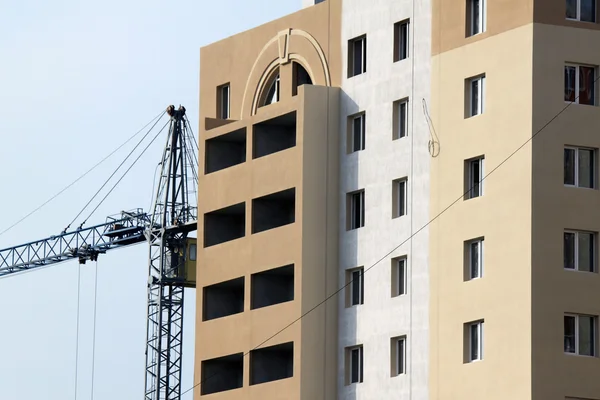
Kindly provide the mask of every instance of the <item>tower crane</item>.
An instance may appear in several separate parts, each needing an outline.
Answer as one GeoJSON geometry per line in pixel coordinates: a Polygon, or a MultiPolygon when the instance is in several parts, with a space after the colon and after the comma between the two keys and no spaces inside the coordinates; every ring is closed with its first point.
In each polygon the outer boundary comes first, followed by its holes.
{"type": "Polygon", "coordinates": [[[197,143],[191,132],[184,107],[175,108],[171,104],[166,111],[170,118],[167,139],[159,166],[160,174],[151,212],[147,213],[141,209],[121,212],[118,216],[108,217],[105,223],[89,227],[80,227],[71,231],[65,230],[59,234],[47,238],[0,250],[0,277],[47,266],[77,258],[81,265],[88,261],[96,261],[99,255],[114,249],[146,242],[149,246],[148,266],[146,364],[146,371],[144,400],[179,400],[181,393],[184,287],[195,287],[195,239],[187,237],[189,233],[197,230],[197,204],[190,204],[190,197],[197,189],[198,178],[197,143]]]}

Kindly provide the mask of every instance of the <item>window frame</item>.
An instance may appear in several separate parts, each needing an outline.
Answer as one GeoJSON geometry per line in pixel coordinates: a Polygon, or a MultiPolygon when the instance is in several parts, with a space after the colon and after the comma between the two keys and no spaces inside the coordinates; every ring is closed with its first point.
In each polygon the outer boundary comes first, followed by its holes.
{"type": "Polygon", "coordinates": [[[468,345],[468,363],[482,361],[484,358],[484,320],[479,320],[467,324],[468,345]],[[477,336],[477,355],[474,357],[473,332],[475,332],[477,336]]]}
{"type": "Polygon", "coordinates": [[[407,336],[400,336],[398,337],[392,338],[392,349],[393,353],[392,355],[393,359],[392,370],[392,377],[396,376],[405,375],[407,374],[407,336]]]}
{"type": "Polygon", "coordinates": [[[393,63],[408,59],[410,56],[410,19],[404,19],[406,20],[399,21],[394,24],[394,46],[393,63]]]}
{"type": "Polygon", "coordinates": [[[217,113],[218,119],[226,120],[230,119],[231,111],[231,90],[230,83],[226,83],[217,87],[217,113]],[[226,92],[226,97],[225,94],[225,90],[226,92]]]}
{"type": "Polygon", "coordinates": [[[475,36],[486,32],[487,24],[487,0],[468,0],[468,14],[469,20],[468,33],[468,37],[475,36]],[[475,12],[478,7],[479,12],[477,20],[475,17],[475,12]],[[479,29],[477,30],[475,24],[477,21],[479,29]],[[475,6],[476,1],[479,7],[475,6]]]}
{"type": "Polygon", "coordinates": [[[406,256],[400,256],[392,259],[392,297],[397,297],[404,296],[408,294],[408,262],[406,256]]]}
{"type": "Polygon", "coordinates": [[[565,73],[565,80],[563,83],[563,97],[566,97],[567,89],[567,74],[566,72],[568,68],[575,68],[575,82],[573,83],[574,91],[574,100],[572,101],[564,99],[565,103],[571,104],[570,103],[582,105],[594,106],[598,106],[598,81],[599,67],[596,65],[580,64],[567,62],[564,66],[563,72],[565,73]],[[581,103],[580,100],[581,93],[580,92],[580,67],[593,69],[594,74],[593,76],[592,85],[593,97],[592,104],[585,103],[581,103]]]}
{"type": "MultiPolygon", "coordinates": [[[[563,155],[568,151],[574,151],[573,170],[573,184],[567,183],[564,182],[566,179],[566,173],[564,177],[563,182],[564,186],[576,188],[597,190],[597,176],[598,164],[597,157],[598,149],[589,147],[568,146],[564,146],[563,155]],[[579,172],[581,167],[580,163],[579,154],[582,150],[591,152],[592,160],[592,167],[590,174],[592,179],[592,183],[591,187],[581,186],[580,178],[580,174],[579,172]]],[[[566,172],[566,157],[564,157],[563,161],[565,164],[563,170],[566,172]]]]}
{"type": "Polygon", "coordinates": [[[393,130],[392,140],[396,140],[408,137],[409,127],[409,98],[407,97],[402,99],[398,100],[393,103],[393,122],[392,126],[393,130]]]}
{"type": "Polygon", "coordinates": [[[359,306],[364,304],[364,267],[360,267],[347,270],[347,277],[349,292],[348,303],[348,307],[359,306]],[[355,303],[355,291],[358,290],[358,302],[355,303]]]}
{"type": "Polygon", "coordinates": [[[365,226],[365,189],[348,193],[348,209],[349,215],[347,215],[348,221],[348,230],[353,230],[361,228],[365,226]],[[359,217],[359,221],[356,220],[357,197],[360,200],[358,201],[360,208],[359,217]]]}
{"type": "Polygon", "coordinates": [[[564,340],[563,347],[563,352],[567,355],[571,355],[585,357],[598,357],[598,316],[586,314],[565,313],[563,320],[563,336],[564,340]],[[580,349],[581,340],[580,333],[580,317],[592,318],[592,330],[590,333],[591,354],[581,354],[580,349]],[[564,328],[564,323],[566,318],[574,318],[574,352],[567,351],[567,339],[566,332],[564,328]]]}
{"type": "Polygon", "coordinates": [[[484,274],[484,254],[485,242],[483,237],[474,239],[467,242],[467,254],[468,280],[474,280],[483,278],[484,274]],[[473,261],[473,245],[476,245],[478,249],[477,260],[478,265],[476,270],[476,274],[474,274],[473,261]]]}
{"type": "MultiPolygon", "coordinates": [[[[565,10],[565,19],[571,21],[575,21],[589,23],[597,23],[598,15],[597,5],[597,0],[592,0],[594,4],[593,5],[594,12],[593,19],[592,21],[588,21],[584,20],[581,19],[581,6],[582,0],[574,0],[577,2],[576,11],[576,16],[575,18],[571,18],[566,15],[567,7],[565,10]]],[[[566,1],[565,3],[565,8],[566,6],[566,1]]]]}
{"type": "Polygon", "coordinates": [[[467,90],[469,101],[468,103],[467,118],[472,118],[484,114],[485,110],[486,81],[486,74],[481,74],[476,76],[468,78],[467,81],[467,90]],[[473,110],[474,106],[474,92],[473,85],[478,81],[477,92],[478,101],[477,104],[477,110],[475,111],[473,110]]]}
{"type": "Polygon", "coordinates": [[[466,160],[466,172],[465,176],[466,180],[465,188],[466,200],[482,197],[484,194],[485,160],[485,156],[480,156],[466,160]],[[474,180],[475,171],[474,168],[475,163],[478,163],[479,167],[479,176],[480,178],[477,184],[474,180]]]}
{"type": "Polygon", "coordinates": [[[597,232],[590,231],[576,230],[565,229],[563,233],[563,269],[567,271],[571,271],[587,273],[597,273],[598,269],[598,236],[597,232]],[[592,236],[591,241],[592,251],[591,270],[584,270],[580,269],[579,261],[580,245],[579,235],[582,233],[585,234],[589,234],[592,236]],[[570,234],[574,235],[573,252],[574,268],[568,268],[566,265],[566,234],[570,234]]]}
{"type": "Polygon", "coordinates": [[[348,79],[356,76],[361,75],[367,72],[367,35],[363,34],[348,41],[348,79]],[[356,49],[355,47],[357,43],[361,43],[361,57],[359,71],[355,70],[356,49]]]}
{"type": "Polygon", "coordinates": [[[393,191],[392,198],[393,203],[392,212],[392,218],[394,219],[402,217],[408,215],[408,177],[397,179],[392,182],[393,191]]]}
{"type": "Polygon", "coordinates": [[[356,346],[347,347],[346,350],[347,362],[346,364],[348,369],[346,374],[347,384],[348,385],[358,384],[364,382],[364,350],[363,345],[354,345],[356,346]],[[357,380],[354,380],[353,373],[354,366],[353,357],[353,353],[356,351],[358,355],[357,360],[358,364],[357,369],[357,380]]]}
{"type": "Polygon", "coordinates": [[[364,151],[366,148],[366,115],[365,111],[360,113],[356,114],[349,117],[350,129],[350,149],[349,153],[354,153],[360,151],[364,151]],[[359,126],[360,131],[356,132],[357,124],[354,122],[360,119],[359,126]],[[356,138],[358,134],[358,149],[355,145],[357,141],[356,138]]]}

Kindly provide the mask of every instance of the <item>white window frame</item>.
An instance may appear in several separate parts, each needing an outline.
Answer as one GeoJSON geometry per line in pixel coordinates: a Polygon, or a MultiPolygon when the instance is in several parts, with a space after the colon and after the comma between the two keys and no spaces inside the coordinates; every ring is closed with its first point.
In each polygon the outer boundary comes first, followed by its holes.
{"type": "Polygon", "coordinates": [[[484,238],[468,241],[468,254],[469,280],[473,280],[482,278],[484,273],[484,238]],[[476,274],[473,274],[473,245],[476,245],[478,248],[478,253],[477,262],[478,264],[476,274]]]}
{"type": "Polygon", "coordinates": [[[479,10],[479,14],[476,22],[475,13],[476,8],[475,3],[476,0],[468,0],[470,3],[470,36],[474,36],[486,32],[486,26],[487,0],[478,0],[479,10]],[[478,22],[479,30],[476,30],[475,23],[478,22]]]}
{"type": "Polygon", "coordinates": [[[351,145],[352,152],[356,152],[365,150],[366,146],[366,116],[365,112],[360,114],[356,115],[351,118],[351,131],[352,135],[351,140],[352,140],[351,145]],[[360,125],[360,131],[357,133],[356,128],[355,120],[360,120],[359,127],[360,125]],[[355,138],[357,134],[359,138],[359,144],[357,149],[355,146],[355,138]]]}
{"type": "MultiPolygon", "coordinates": [[[[594,71],[594,78],[593,82],[594,97],[592,106],[598,106],[597,96],[598,96],[597,90],[598,70],[598,66],[591,65],[570,63],[566,63],[563,72],[568,68],[575,68],[575,76],[574,89],[575,93],[573,102],[567,100],[563,100],[567,103],[581,104],[579,100],[580,98],[580,73],[579,71],[581,67],[588,68],[592,68],[594,71]]],[[[567,89],[563,87],[563,97],[567,89]]],[[[564,86],[567,82],[562,82],[564,86]]],[[[587,103],[583,105],[588,105],[587,103]]]]}
{"type": "Polygon", "coordinates": [[[486,75],[480,75],[475,77],[469,78],[468,83],[469,108],[468,113],[469,117],[474,117],[483,114],[485,110],[485,96],[486,88],[485,90],[486,75]],[[475,82],[478,82],[477,95],[479,101],[476,105],[476,109],[477,110],[473,111],[474,105],[473,86],[475,82]]]}
{"type": "Polygon", "coordinates": [[[349,368],[347,378],[348,385],[357,384],[363,382],[364,368],[363,369],[364,357],[364,350],[362,345],[356,345],[358,346],[347,347],[347,354],[348,360],[347,364],[349,368]],[[358,380],[353,382],[352,375],[353,366],[352,356],[354,351],[358,351],[358,367],[357,365],[358,373],[358,380]]]}
{"type": "Polygon", "coordinates": [[[408,285],[407,281],[408,275],[408,271],[407,257],[400,257],[395,260],[394,267],[396,271],[396,278],[394,284],[394,291],[395,297],[399,296],[403,296],[407,294],[408,285]]]}
{"type": "Polygon", "coordinates": [[[397,117],[397,132],[395,132],[395,139],[400,139],[408,136],[409,116],[408,117],[409,103],[409,99],[405,99],[397,102],[396,104],[397,110],[396,109],[397,117]],[[402,119],[402,110],[404,107],[404,122],[402,119]]]}
{"type": "Polygon", "coordinates": [[[348,270],[349,276],[349,286],[350,292],[349,305],[350,307],[357,306],[364,304],[364,268],[360,267],[361,268],[356,268],[348,270]],[[358,303],[354,303],[355,281],[355,274],[358,279],[357,283],[358,289],[358,303]]]}
{"type": "Polygon", "coordinates": [[[361,190],[349,194],[350,198],[350,230],[358,229],[365,226],[365,191],[361,190]],[[360,199],[359,221],[356,221],[356,211],[357,203],[356,199],[358,196],[360,199]]]}
{"type": "Polygon", "coordinates": [[[406,361],[407,349],[407,343],[406,336],[396,338],[395,343],[394,341],[395,347],[395,356],[396,358],[394,367],[395,371],[394,372],[395,376],[401,375],[405,375],[407,372],[407,365],[406,361]]]}
{"type": "Polygon", "coordinates": [[[468,160],[468,180],[467,184],[468,194],[468,199],[474,199],[472,198],[482,197],[484,194],[484,165],[485,157],[479,157],[468,160]],[[480,179],[477,187],[475,184],[474,170],[475,162],[478,162],[479,166],[479,171],[480,179]]]}
{"type": "Polygon", "coordinates": [[[410,19],[406,19],[395,24],[395,40],[397,40],[396,47],[397,53],[395,56],[394,62],[398,62],[410,58],[410,19]]]}
{"type": "Polygon", "coordinates": [[[566,268],[563,264],[563,269],[567,271],[572,271],[592,273],[596,273],[597,271],[598,248],[597,243],[597,232],[588,231],[564,230],[563,239],[563,255],[565,251],[564,244],[564,234],[574,234],[574,269],[566,268]],[[588,271],[580,269],[579,262],[579,254],[580,250],[579,245],[579,233],[590,234],[592,235],[592,243],[593,259],[591,260],[592,264],[592,271],[588,271]]]}
{"type": "MultiPolygon", "coordinates": [[[[598,322],[598,316],[583,314],[577,314],[565,313],[564,317],[570,317],[574,318],[575,322],[575,338],[574,351],[570,352],[566,351],[564,342],[563,346],[563,350],[565,354],[571,355],[575,355],[585,357],[597,357],[598,351],[598,342],[597,338],[598,322]],[[592,351],[592,355],[580,354],[580,343],[579,320],[580,317],[587,317],[592,318],[593,324],[593,330],[591,333],[591,339],[592,351]]],[[[563,337],[565,336],[565,332],[563,332],[563,337]]]]}
{"type": "Polygon", "coordinates": [[[349,78],[366,73],[366,65],[367,61],[366,48],[366,35],[361,36],[350,40],[351,48],[349,51],[351,50],[352,54],[351,60],[352,64],[351,69],[352,73],[349,78]],[[357,56],[355,49],[356,42],[361,44],[361,52],[360,69],[359,71],[355,70],[355,60],[357,56]]]}
{"type": "Polygon", "coordinates": [[[397,201],[396,208],[397,206],[396,212],[397,211],[395,216],[396,218],[408,215],[408,180],[405,178],[401,179],[395,180],[395,186],[397,201]],[[401,192],[403,188],[403,193],[401,192]]]}
{"type": "Polygon", "coordinates": [[[565,186],[570,187],[575,187],[585,189],[597,189],[597,149],[593,148],[583,147],[565,146],[563,150],[571,150],[575,152],[574,159],[574,183],[570,184],[564,183],[565,186]],[[580,166],[579,161],[579,153],[581,150],[588,151],[592,152],[592,171],[589,172],[592,176],[592,187],[580,186],[579,175],[580,166]]]}
{"type": "Polygon", "coordinates": [[[581,18],[581,0],[576,0],[577,4],[576,17],[574,18],[570,18],[565,16],[566,20],[583,22],[592,23],[596,23],[597,21],[597,16],[598,12],[597,5],[598,7],[597,0],[592,0],[596,3],[594,7],[595,11],[595,15],[594,16],[593,21],[582,21],[581,18]]]}
{"type": "Polygon", "coordinates": [[[468,324],[468,335],[469,351],[468,358],[469,362],[475,362],[483,360],[484,356],[483,352],[484,346],[484,320],[473,322],[468,324]],[[477,335],[477,358],[473,358],[473,352],[474,346],[472,336],[473,328],[477,335]]]}

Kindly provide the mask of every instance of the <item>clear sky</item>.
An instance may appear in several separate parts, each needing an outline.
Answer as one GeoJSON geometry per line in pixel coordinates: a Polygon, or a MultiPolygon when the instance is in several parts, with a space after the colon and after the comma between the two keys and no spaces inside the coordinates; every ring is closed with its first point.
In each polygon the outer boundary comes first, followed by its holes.
{"type": "MultiPolygon", "coordinates": [[[[151,0],[102,1],[62,0],[0,0],[0,232],[31,211],[103,158],[170,104],[185,105],[196,132],[198,124],[199,47],[295,11],[301,7],[301,0],[185,0],[174,2],[151,0]]],[[[81,267],[79,354],[76,397],[75,392],[76,365],[75,360],[78,262],[72,261],[13,277],[0,278],[0,400],[41,400],[91,399],[92,377],[92,333],[95,262],[81,267]]],[[[100,256],[98,263],[98,286],[94,394],[95,400],[120,400],[141,399],[144,391],[146,315],[147,246],[143,244],[100,256]]],[[[0,237],[0,249],[60,233],[126,155],[128,149],[123,149],[85,179],[27,220],[0,237]]],[[[154,169],[160,158],[164,140],[158,140],[90,220],[88,224],[103,223],[106,216],[137,207],[149,208],[154,169]]],[[[193,386],[193,355],[195,290],[187,290],[185,311],[183,389],[193,386]]],[[[192,399],[192,391],[182,399],[192,399]]]]}

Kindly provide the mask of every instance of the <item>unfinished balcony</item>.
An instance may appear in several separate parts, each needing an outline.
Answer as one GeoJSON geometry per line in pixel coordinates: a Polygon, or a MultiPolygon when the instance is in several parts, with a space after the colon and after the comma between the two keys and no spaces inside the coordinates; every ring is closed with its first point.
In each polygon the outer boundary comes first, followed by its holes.
{"type": "Polygon", "coordinates": [[[206,321],[244,312],[244,277],[237,278],[205,287],[203,291],[203,321],[206,321]]]}
{"type": "Polygon", "coordinates": [[[250,352],[250,385],[255,385],[293,377],[293,342],[289,342],[283,344],[257,349],[250,352]]]}
{"type": "Polygon", "coordinates": [[[253,159],[262,157],[291,148],[296,146],[296,111],[256,124],[253,128],[253,159]]]}
{"type": "Polygon", "coordinates": [[[201,395],[205,395],[241,388],[243,385],[243,353],[238,353],[233,355],[202,361],[201,366],[202,370],[201,379],[201,395]]]}
{"type": "Polygon", "coordinates": [[[256,309],[274,305],[294,300],[294,264],[285,266],[253,274],[251,277],[251,309],[256,309]]]}
{"type": "Polygon", "coordinates": [[[252,233],[254,234],[286,225],[295,222],[295,188],[285,190],[258,198],[252,200],[252,233]]]}
{"type": "Polygon", "coordinates": [[[247,137],[246,128],[242,128],[229,133],[206,140],[205,145],[205,174],[208,174],[237,165],[246,162],[246,157],[247,137]]]}
{"type": "Polygon", "coordinates": [[[230,206],[204,214],[204,247],[208,247],[244,237],[245,235],[245,203],[240,203],[230,206]]]}

